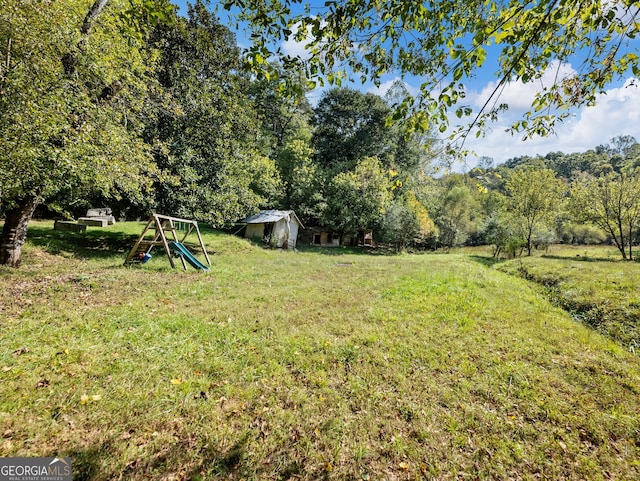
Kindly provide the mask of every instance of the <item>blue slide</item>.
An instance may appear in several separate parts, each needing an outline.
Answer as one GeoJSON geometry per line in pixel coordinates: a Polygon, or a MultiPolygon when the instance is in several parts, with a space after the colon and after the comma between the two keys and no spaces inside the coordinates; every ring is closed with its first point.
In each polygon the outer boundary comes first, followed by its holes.
{"type": "Polygon", "coordinates": [[[186,261],[193,267],[205,271],[209,271],[209,268],[196,259],[182,243],[173,241],[170,241],[168,244],[171,249],[178,255],[180,256],[186,261]]]}

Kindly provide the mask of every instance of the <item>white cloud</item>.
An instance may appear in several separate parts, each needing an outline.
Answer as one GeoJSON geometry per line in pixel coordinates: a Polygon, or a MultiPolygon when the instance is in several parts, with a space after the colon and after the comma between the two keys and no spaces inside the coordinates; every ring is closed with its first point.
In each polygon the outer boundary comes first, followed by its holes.
{"type": "MultiPolygon", "coordinates": [[[[520,81],[507,83],[502,90],[497,92],[500,95],[497,104],[505,103],[509,105],[509,110],[517,112],[519,114],[529,110],[537,92],[545,87],[549,87],[565,78],[575,75],[575,71],[569,64],[561,64],[557,61],[553,61],[538,80],[526,84],[520,81]]],[[[474,107],[481,108],[489,98],[499,84],[497,81],[491,81],[479,92],[471,91],[467,93],[467,98],[474,107]]],[[[490,109],[493,102],[493,100],[489,107],[490,109]]]]}
{"type": "MultiPolygon", "coordinates": [[[[573,116],[557,126],[555,135],[543,138],[536,137],[523,141],[518,137],[504,131],[508,124],[508,117],[495,123],[485,137],[468,141],[464,147],[474,151],[479,156],[492,157],[498,164],[511,158],[526,155],[544,155],[550,152],[559,151],[566,153],[586,151],[602,144],[607,144],[614,137],[621,135],[630,135],[640,141],[640,83],[637,79],[629,78],[622,86],[610,88],[605,94],[598,94],[596,106],[582,108],[573,116]]],[[[468,159],[469,166],[475,165],[475,159],[468,159]]]]}
{"type": "MultiPolygon", "coordinates": [[[[311,56],[311,52],[307,48],[313,39],[313,36],[311,32],[312,27],[309,24],[306,28],[306,33],[302,39],[298,40],[298,35],[300,31],[301,22],[298,22],[291,27],[292,33],[287,40],[283,41],[281,45],[282,50],[285,54],[293,57],[297,57],[301,59],[307,59],[311,56]]],[[[324,27],[327,23],[321,20],[321,26],[324,27]]]]}
{"type": "Polygon", "coordinates": [[[307,34],[304,40],[296,40],[301,24],[299,22],[291,27],[292,33],[288,39],[282,42],[282,51],[286,54],[293,57],[298,57],[304,59],[309,57],[310,53],[306,48],[311,40],[311,36],[310,27],[307,28],[307,34]]]}

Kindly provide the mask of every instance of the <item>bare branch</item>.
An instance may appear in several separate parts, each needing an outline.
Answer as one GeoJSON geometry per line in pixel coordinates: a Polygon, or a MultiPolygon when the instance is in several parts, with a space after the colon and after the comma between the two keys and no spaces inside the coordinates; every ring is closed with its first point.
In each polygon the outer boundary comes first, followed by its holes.
{"type": "Polygon", "coordinates": [[[85,37],[87,37],[96,19],[107,5],[109,0],[96,0],[85,17],[80,30],[82,36],[75,48],[73,48],[62,56],[61,60],[66,74],[70,76],[74,74],[77,61],[77,51],[83,52],[85,37]]]}
{"type": "Polygon", "coordinates": [[[81,29],[81,33],[86,36],[90,31],[92,27],[95,20],[106,6],[109,0],[95,0],[94,4],[88,12],[83,22],[81,29]]]}

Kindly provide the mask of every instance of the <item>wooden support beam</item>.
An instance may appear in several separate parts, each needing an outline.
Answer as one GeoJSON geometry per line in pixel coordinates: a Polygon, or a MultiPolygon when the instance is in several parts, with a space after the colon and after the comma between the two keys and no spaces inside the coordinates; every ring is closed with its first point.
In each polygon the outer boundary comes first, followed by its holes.
{"type": "MultiPolygon", "coordinates": [[[[197,234],[200,247],[205,257],[207,264],[211,265],[210,259],[205,247],[198,225],[197,221],[184,219],[158,214],[153,214],[125,260],[125,264],[135,261],[135,255],[141,252],[150,253],[153,247],[162,245],[172,267],[175,268],[174,256],[169,246],[169,240],[179,243],[183,243],[188,236],[195,231],[197,234]],[[176,223],[183,223],[187,225],[186,233],[179,239],[176,227],[176,223]],[[152,240],[144,238],[150,228],[156,231],[152,240]]],[[[187,269],[187,264],[183,256],[179,256],[184,269],[187,269]]]]}

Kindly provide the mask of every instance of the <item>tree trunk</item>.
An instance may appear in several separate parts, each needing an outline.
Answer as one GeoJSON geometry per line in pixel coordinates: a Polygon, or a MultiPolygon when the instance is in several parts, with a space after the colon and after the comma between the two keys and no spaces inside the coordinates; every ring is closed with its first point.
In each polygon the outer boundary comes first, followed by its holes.
{"type": "Polygon", "coordinates": [[[630,221],[629,224],[628,236],[629,242],[628,241],[629,251],[629,261],[633,261],[633,242],[634,236],[633,221],[630,221]]]}
{"type": "Polygon", "coordinates": [[[22,247],[26,241],[28,224],[34,213],[35,209],[39,202],[38,197],[27,197],[19,200],[16,207],[8,211],[0,238],[0,265],[7,265],[11,267],[20,267],[22,247]]]}

